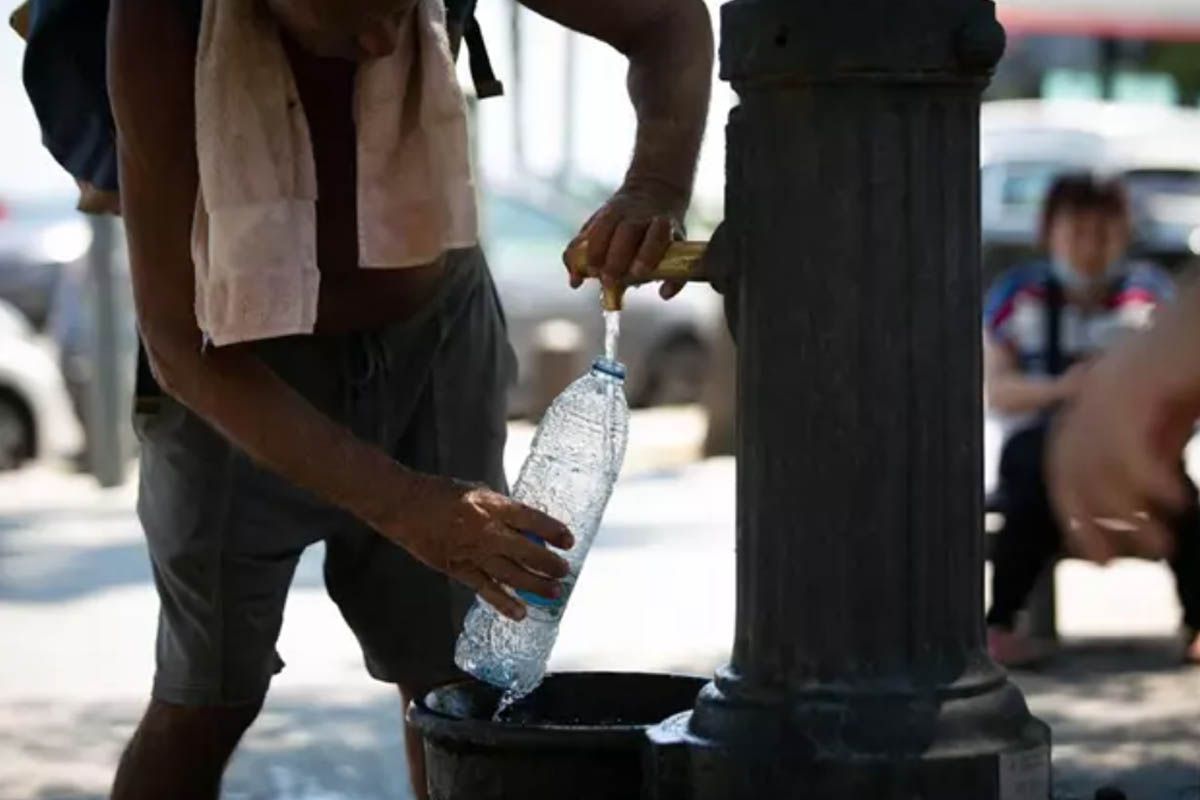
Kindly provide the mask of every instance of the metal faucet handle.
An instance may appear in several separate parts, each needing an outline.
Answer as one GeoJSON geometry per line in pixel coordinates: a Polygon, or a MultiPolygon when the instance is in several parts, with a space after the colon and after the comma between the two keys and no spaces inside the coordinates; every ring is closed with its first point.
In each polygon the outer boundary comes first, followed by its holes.
{"type": "MultiPolygon", "coordinates": [[[[630,286],[659,281],[708,281],[712,279],[705,260],[708,242],[682,241],[671,244],[660,263],[648,273],[637,277],[629,276],[617,287],[605,286],[602,290],[602,304],[605,310],[621,310],[624,291],[630,286]]],[[[587,240],[581,240],[566,252],[565,259],[568,269],[572,274],[585,277],[593,277],[589,272],[587,261],[587,240]]]]}

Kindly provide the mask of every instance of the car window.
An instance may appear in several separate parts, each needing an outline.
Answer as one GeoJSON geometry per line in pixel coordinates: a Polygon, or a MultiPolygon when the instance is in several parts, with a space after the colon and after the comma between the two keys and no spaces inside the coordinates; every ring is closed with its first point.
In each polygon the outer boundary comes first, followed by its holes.
{"type": "Polygon", "coordinates": [[[1007,236],[1033,237],[1044,196],[1054,178],[1067,168],[1057,162],[997,162],[984,167],[981,174],[981,201],[982,223],[985,235],[1005,230],[1007,236]]]}
{"type": "Polygon", "coordinates": [[[1015,211],[1019,210],[1026,211],[1038,209],[1052,181],[1063,169],[1062,165],[1046,163],[1013,163],[1004,166],[1000,195],[1001,202],[1007,210],[1015,211]]]}

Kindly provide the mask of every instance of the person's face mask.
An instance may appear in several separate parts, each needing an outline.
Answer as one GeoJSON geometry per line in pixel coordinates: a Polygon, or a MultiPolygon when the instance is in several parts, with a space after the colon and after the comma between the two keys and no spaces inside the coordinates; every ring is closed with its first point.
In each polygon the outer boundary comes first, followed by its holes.
{"type": "Polygon", "coordinates": [[[1093,289],[1104,283],[1123,259],[1128,242],[1127,225],[1121,217],[1099,211],[1085,211],[1066,209],[1055,216],[1049,231],[1048,242],[1050,254],[1056,276],[1066,287],[1077,289],[1093,289]]]}
{"type": "Polygon", "coordinates": [[[1067,262],[1054,258],[1051,263],[1055,277],[1066,289],[1070,290],[1087,292],[1094,291],[1104,284],[1111,269],[1105,269],[1100,275],[1085,274],[1067,262]]]}

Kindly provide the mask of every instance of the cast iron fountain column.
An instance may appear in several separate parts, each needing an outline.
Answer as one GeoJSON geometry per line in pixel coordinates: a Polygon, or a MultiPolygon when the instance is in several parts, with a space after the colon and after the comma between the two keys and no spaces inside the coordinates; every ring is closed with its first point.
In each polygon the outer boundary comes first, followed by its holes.
{"type": "Polygon", "coordinates": [[[976,0],[735,0],[723,7],[722,73],[741,97],[728,128],[726,236],[740,278],[737,622],[732,661],[702,693],[693,712],[652,730],[650,793],[662,798],[811,798],[823,800],[1046,800],[1049,795],[1049,732],[1031,716],[1020,692],[986,656],[983,638],[981,354],[978,101],[1005,42],[991,2],[976,0]]]}

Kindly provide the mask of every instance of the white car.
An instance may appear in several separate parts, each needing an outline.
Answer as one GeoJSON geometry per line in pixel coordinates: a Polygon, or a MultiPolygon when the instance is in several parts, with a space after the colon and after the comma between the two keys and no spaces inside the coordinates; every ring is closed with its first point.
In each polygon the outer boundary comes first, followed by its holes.
{"type": "Polygon", "coordinates": [[[24,316],[7,303],[0,302],[0,471],[13,469],[25,462],[35,459],[71,458],[78,455],[83,446],[82,429],[72,408],[52,345],[36,336],[24,316]]]}

